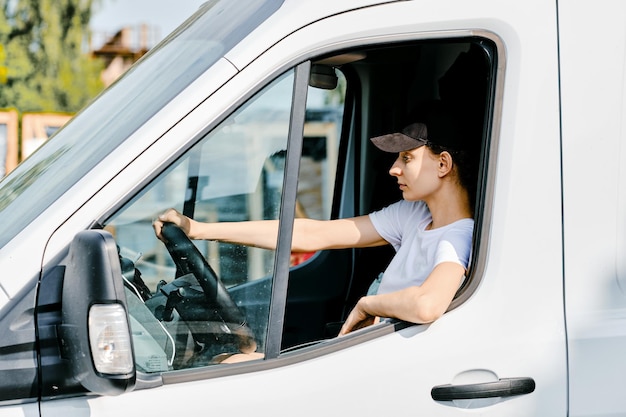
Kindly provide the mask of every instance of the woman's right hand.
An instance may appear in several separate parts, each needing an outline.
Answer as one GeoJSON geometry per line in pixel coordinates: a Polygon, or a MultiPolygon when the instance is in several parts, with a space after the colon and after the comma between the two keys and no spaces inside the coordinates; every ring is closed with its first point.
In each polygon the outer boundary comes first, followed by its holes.
{"type": "Polygon", "coordinates": [[[186,235],[189,236],[191,229],[191,220],[174,209],[168,209],[163,213],[159,215],[157,219],[153,223],[153,227],[156,235],[161,241],[165,241],[165,238],[162,236],[161,231],[164,223],[172,223],[176,225],[183,230],[186,235]]]}

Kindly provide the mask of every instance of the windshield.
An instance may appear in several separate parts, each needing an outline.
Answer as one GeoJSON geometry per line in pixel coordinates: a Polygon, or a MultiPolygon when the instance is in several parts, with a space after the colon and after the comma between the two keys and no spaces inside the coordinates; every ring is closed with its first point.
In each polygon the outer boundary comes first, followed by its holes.
{"type": "Polygon", "coordinates": [[[0,218],[3,224],[3,232],[0,237],[0,248],[7,243],[113,150],[200,75],[231,49],[278,8],[283,0],[247,0],[245,6],[230,0],[211,0],[206,3],[191,17],[128,71],[111,87],[89,106],[83,110],[50,140],[0,182],[0,218]]]}

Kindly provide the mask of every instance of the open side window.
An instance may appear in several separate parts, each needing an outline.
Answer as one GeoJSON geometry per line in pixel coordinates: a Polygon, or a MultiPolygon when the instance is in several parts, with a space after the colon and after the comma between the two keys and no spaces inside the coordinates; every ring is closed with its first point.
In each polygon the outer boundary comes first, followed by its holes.
{"type": "MultiPolygon", "coordinates": [[[[480,233],[485,215],[486,170],[492,126],[498,50],[491,40],[476,37],[443,39],[379,45],[343,51],[319,58],[316,62],[331,67],[343,75],[343,118],[331,217],[336,218],[364,215],[402,199],[395,180],[388,172],[397,155],[381,152],[370,143],[369,138],[401,129],[411,123],[425,120],[431,112],[444,106],[462,126],[476,174],[469,191],[473,199],[475,225],[472,260],[469,273],[451,306],[455,307],[467,299],[478,283],[480,276],[475,273],[481,238],[480,233]]],[[[291,270],[282,348],[290,349],[335,336],[351,308],[367,291],[373,280],[384,270],[394,253],[390,246],[373,248],[323,252],[291,270]]],[[[300,183],[307,183],[306,171],[300,171],[300,183]]]]}

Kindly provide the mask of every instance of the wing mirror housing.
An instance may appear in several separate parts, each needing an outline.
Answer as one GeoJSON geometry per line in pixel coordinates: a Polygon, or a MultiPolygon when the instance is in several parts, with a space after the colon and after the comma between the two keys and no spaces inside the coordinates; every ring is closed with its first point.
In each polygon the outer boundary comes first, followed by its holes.
{"type": "Polygon", "coordinates": [[[99,395],[117,395],[133,389],[136,381],[136,374],[127,306],[121,269],[116,243],[110,233],[102,230],[87,230],[76,235],[70,246],[62,290],[62,323],[60,331],[62,350],[71,363],[73,377],[86,389],[99,395]]]}

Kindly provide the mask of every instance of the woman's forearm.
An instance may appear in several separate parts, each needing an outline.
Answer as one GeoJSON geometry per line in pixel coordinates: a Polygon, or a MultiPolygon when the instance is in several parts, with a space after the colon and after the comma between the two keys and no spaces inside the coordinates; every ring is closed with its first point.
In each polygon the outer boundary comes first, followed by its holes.
{"type": "MultiPolygon", "coordinates": [[[[368,216],[361,216],[356,218],[331,220],[295,219],[292,238],[292,251],[299,252],[310,252],[327,249],[374,246],[381,245],[386,243],[375,229],[368,216]]],[[[276,248],[279,225],[279,220],[268,220],[237,222],[224,222],[206,223],[197,221],[184,216],[172,208],[160,215],[153,223],[156,235],[162,240],[161,231],[163,223],[167,222],[176,223],[191,239],[214,240],[274,250],[276,248]]]]}
{"type": "Polygon", "coordinates": [[[413,286],[391,293],[362,297],[347,318],[345,323],[341,330],[340,334],[345,334],[370,324],[375,317],[381,317],[394,318],[414,323],[430,323],[438,319],[447,309],[461,283],[465,270],[461,265],[450,262],[445,262],[436,266],[427,279],[421,286],[413,286]]]}
{"type": "MultiPolygon", "coordinates": [[[[204,223],[190,220],[190,230],[189,237],[195,239],[214,240],[273,250],[276,249],[279,224],[278,220],[271,220],[236,222],[204,223]]],[[[311,252],[328,248],[329,239],[332,235],[324,230],[325,222],[307,219],[296,219],[292,239],[292,251],[299,252],[311,252]]]]}
{"type": "MultiPolygon", "coordinates": [[[[367,218],[363,218],[326,221],[309,219],[295,219],[292,238],[292,252],[313,252],[318,250],[377,245],[385,243],[376,232],[367,218]]],[[[275,220],[236,222],[202,223],[190,219],[189,237],[193,239],[215,240],[269,249],[276,249],[279,222],[275,220]]]]}
{"type": "Polygon", "coordinates": [[[278,220],[253,221],[239,222],[226,222],[206,223],[190,220],[190,224],[189,237],[193,239],[212,240],[239,244],[267,249],[275,249],[277,244],[278,224],[278,220]]]}

